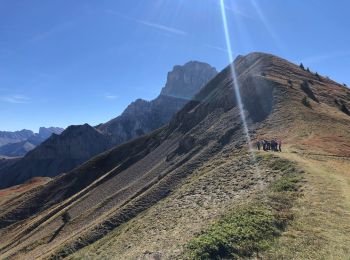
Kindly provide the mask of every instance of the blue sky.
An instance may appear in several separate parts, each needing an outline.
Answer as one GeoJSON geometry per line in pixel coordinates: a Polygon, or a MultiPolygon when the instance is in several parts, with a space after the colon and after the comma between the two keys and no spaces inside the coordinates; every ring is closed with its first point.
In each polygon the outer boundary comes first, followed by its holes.
{"type": "MultiPolygon", "coordinates": [[[[25,128],[37,131],[39,126],[58,126],[65,127],[69,125],[87,123],[94,125],[108,120],[120,114],[129,103],[137,98],[152,99],[156,97],[165,83],[167,73],[176,64],[183,64],[191,60],[200,60],[208,63],[220,70],[228,64],[219,0],[135,0],[123,1],[107,0],[101,1],[93,0],[0,0],[0,109],[1,113],[0,130],[16,130],[25,128]]],[[[252,51],[261,51],[276,54],[297,63],[302,62],[313,70],[330,77],[338,82],[350,84],[350,46],[349,21],[350,0],[225,0],[226,10],[234,55],[246,54],[252,51]]]]}

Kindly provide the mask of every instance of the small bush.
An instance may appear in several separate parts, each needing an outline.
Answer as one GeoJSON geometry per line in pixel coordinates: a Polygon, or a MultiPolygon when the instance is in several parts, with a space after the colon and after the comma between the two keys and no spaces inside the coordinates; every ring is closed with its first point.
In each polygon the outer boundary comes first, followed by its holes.
{"type": "Polygon", "coordinates": [[[62,222],[63,220],[64,224],[68,223],[71,219],[71,218],[67,210],[64,214],[63,212],[62,218],[62,222]]]}
{"type": "Polygon", "coordinates": [[[269,165],[269,168],[273,170],[279,170],[283,172],[284,173],[291,173],[295,171],[295,168],[293,163],[288,160],[280,159],[275,159],[277,160],[273,160],[269,165]]]}
{"type": "Polygon", "coordinates": [[[310,69],[309,68],[305,69],[308,71],[306,72],[310,72],[310,69]]]}
{"type": "Polygon", "coordinates": [[[313,108],[312,107],[306,96],[302,99],[302,104],[307,107],[309,108],[313,108]]]}
{"type": "Polygon", "coordinates": [[[319,103],[319,100],[317,99],[309,85],[308,81],[304,81],[301,85],[301,89],[307,96],[309,98],[313,100],[318,103],[319,103]]]}
{"type": "Polygon", "coordinates": [[[322,81],[322,79],[318,73],[316,71],[315,75],[318,79],[318,80],[322,81]]]}
{"type": "Polygon", "coordinates": [[[300,63],[299,67],[304,70],[305,70],[305,68],[303,64],[304,63],[300,63]]]}
{"type": "Polygon", "coordinates": [[[343,83],[343,86],[346,87],[347,87],[347,84],[343,83]]]}
{"type": "Polygon", "coordinates": [[[342,103],[341,107],[341,111],[346,114],[350,116],[350,112],[344,103],[342,103]]]}
{"type": "Polygon", "coordinates": [[[275,192],[296,192],[298,189],[298,184],[300,180],[301,177],[295,174],[287,174],[287,175],[273,183],[271,186],[271,190],[275,192]]]}
{"type": "Polygon", "coordinates": [[[270,210],[265,206],[261,204],[256,204],[236,209],[234,213],[215,224],[207,231],[198,237],[192,240],[188,246],[189,254],[189,259],[224,259],[228,258],[232,259],[236,259],[244,257],[251,257],[269,247],[269,240],[280,234],[280,230],[277,228],[278,222],[270,210]]]}
{"type": "Polygon", "coordinates": [[[262,199],[237,208],[231,213],[214,224],[207,230],[192,240],[186,247],[186,255],[185,259],[238,259],[255,258],[259,259],[259,253],[269,248],[276,237],[278,237],[294,217],[293,213],[291,209],[298,194],[299,182],[302,178],[301,171],[296,169],[294,163],[288,160],[272,158],[271,156],[264,156],[259,159],[266,160],[271,160],[268,165],[270,169],[279,170],[283,173],[280,179],[272,183],[268,188],[268,195],[266,199],[262,199]]]}

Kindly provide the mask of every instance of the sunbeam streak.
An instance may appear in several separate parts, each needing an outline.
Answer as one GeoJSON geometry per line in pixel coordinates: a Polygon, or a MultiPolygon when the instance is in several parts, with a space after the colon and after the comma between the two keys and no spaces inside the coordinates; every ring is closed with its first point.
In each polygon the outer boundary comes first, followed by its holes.
{"type": "Polygon", "coordinates": [[[227,19],[225,7],[224,0],[220,0],[222,20],[224,29],[226,45],[227,49],[228,57],[230,65],[230,69],[231,75],[233,82],[235,95],[239,110],[245,136],[248,146],[248,151],[255,166],[255,168],[256,172],[260,175],[258,167],[255,162],[256,162],[256,157],[254,151],[252,147],[251,139],[248,128],[247,122],[245,116],[239,85],[235,68],[234,63],[232,48],[230,36],[228,28],[228,24],[227,19]]]}
{"type": "Polygon", "coordinates": [[[281,51],[286,52],[285,48],[281,43],[279,39],[273,30],[266,17],[261,10],[261,9],[255,0],[250,0],[251,5],[253,6],[260,20],[267,31],[274,42],[274,43],[281,51]]]}
{"type": "Polygon", "coordinates": [[[243,124],[243,126],[247,141],[249,145],[249,150],[252,151],[251,143],[251,139],[249,133],[245,116],[244,111],[242,100],[239,87],[236,73],[233,61],[233,55],[232,48],[229,31],[228,30],[228,26],[226,12],[224,2],[224,0],[220,0],[221,7],[221,11],[223,24],[225,36],[227,51],[230,64],[230,68],[232,79],[233,79],[235,95],[238,106],[240,112],[240,116],[243,124]]]}

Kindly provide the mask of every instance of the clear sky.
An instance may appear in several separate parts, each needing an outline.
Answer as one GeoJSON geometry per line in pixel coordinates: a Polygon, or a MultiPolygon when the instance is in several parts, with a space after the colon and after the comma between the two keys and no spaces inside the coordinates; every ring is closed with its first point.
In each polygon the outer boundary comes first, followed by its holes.
{"type": "MultiPolygon", "coordinates": [[[[25,128],[37,131],[39,126],[58,126],[65,127],[72,124],[88,123],[92,125],[107,121],[120,114],[129,103],[137,98],[152,99],[156,97],[165,83],[167,73],[176,64],[183,64],[191,60],[205,61],[220,70],[228,64],[219,0],[73,0],[0,0],[0,109],[1,113],[0,130],[17,130],[25,128]]],[[[252,51],[261,51],[276,54],[297,63],[302,62],[313,70],[330,77],[338,82],[350,84],[350,21],[349,16],[350,0],[225,0],[226,9],[234,55],[246,54],[252,51]]]]}

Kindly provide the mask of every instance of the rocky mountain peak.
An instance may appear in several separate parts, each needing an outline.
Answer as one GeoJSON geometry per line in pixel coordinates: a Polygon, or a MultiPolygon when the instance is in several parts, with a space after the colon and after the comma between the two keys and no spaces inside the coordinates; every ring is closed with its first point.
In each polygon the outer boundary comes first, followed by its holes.
{"type": "Polygon", "coordinates": [[[216,76],[217,72],[215,68],[206,63],[195,61],[191,61],[182,66],[178,65],[174,66],[173,70],[168,73],[166,85],[162,88],[161,95],[176,97],[186,99],[190,99],[205,85],[215,76],[216,76]]]}
{"type": "Polygon", "coordinates": [[[45,139],[49,138],[52,134],[61,134],[64,130],[63,128],[55,127],[47,127],[49,128],[44,127],[40,127],[39,129],[39,133],[38,134],[40,138],[45,139]]]}

